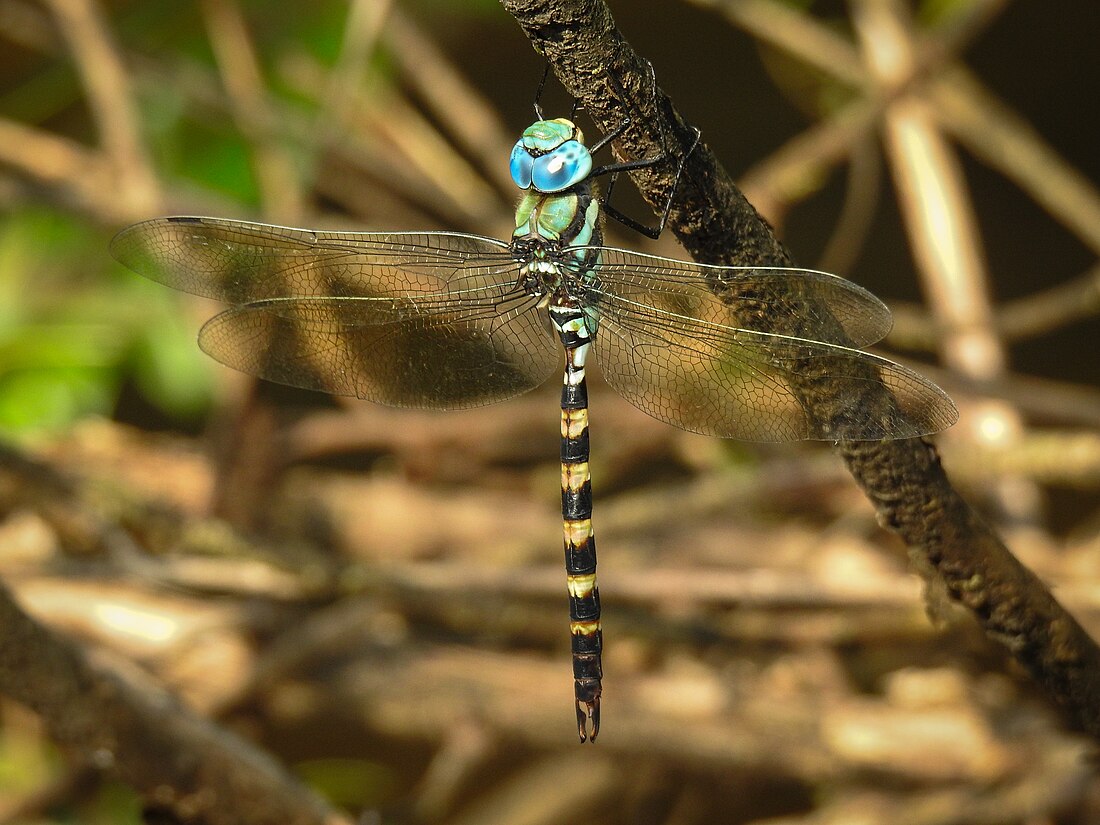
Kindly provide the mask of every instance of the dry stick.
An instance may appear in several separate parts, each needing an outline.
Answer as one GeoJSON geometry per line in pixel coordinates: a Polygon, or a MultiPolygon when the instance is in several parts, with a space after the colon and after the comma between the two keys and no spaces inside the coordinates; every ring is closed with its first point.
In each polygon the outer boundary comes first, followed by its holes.
{"type": "Polygon", "coordinates": [[[105,222],[112,222],[130,217],[133,213],[115,197],[114,168],[102,152],[89,149],[67,138],[5,118],[0,118],[0,166],[9,168],[15,177],[52,192],[51,203],[86,212],[105,222]]]}
{"type": "Polygon", "coordinates": [[[90,0],[52,0],[49,4],[68,43],[88,94],[89,104],[98,124],[104,150],[113,165],[117,183],[110,188],[116,198],[121,195],[127,206],[135,211],[149,211],[160,201],[159,185],[143,143],[138,118],[131,100],[129,79],[96,4],[90,0]]]}
{"type": "Polygon", "coordinates": [[[0,587],[0,691],[39,713],[55,742],[81,753],[94,767],[110,770],[144,797],[147,808],[170,812],[177,821],[207,825],[338,825],[347,821],[287,773],[269,757],[242,740],[179,705],[171,694],[95,663],[73,643],[30,618],[19,608],[6,588],[0,587]]]}
{"type": "MultiPolygon", "coordinates": [[[[1100,197],[1088,181],[1049,148],[1030,125],[990,92],[961,65],[946,65],[1006,4],[1001,0],[982,0],[937,26],[935,39],[926,40],[909,81],[923,77],[942,65],[927,95],[941,117],[942,126],[978,156],[1012,180],[1094,249],[1100,249],[1100,197]]],[[[886,106],[904,90],[899,87],[892,96],[856,100],[828,119],[806,130],[752,169],[742,179],[742,188],[771,215],[786,209],[806,193],[805,180],[820,176],[822,170],[846,156],[860,135],[877,124],[886,106]]],[[[862,71],[850,45],[837,34],[774,0],[752,0],[730,3],[723,0],[694,0],[698,5],[719,7],[731,21],[761,39],[837,79],[858,87],[864,84],[862,71]]],[[[1004,305],[996,318],[1000,337],[1011,340],[1043,334],[1051,329],[1100,312],[1100,279],[1091,271],[1076,280],[1004,305]]],[[[900,312],[890,341],[905,339],[907,346],[934,351],[940,333],[928,323],[919,330],[913,318],[906,325],[900,312]]]]}
{"type": "MultiPolygon", "coordinates": [[[[938,574],[953,597],[971,609],[988,636],[1004,645],[1078,725],[1100,738],[1100,648],[1050,594],[1035,575],[1022,565],[952,487],[932,446],[922,439],[840,443],[837,450],[876,508],[882,523],[902,535],[918,568],[938,574]]],[[[539,52],[550,61],[560,81],[603,129],[611,129],[628,117],[633,120],[617,146],[624,157],[646,157],[662,150],[655,138],[664,133],[674,145],[677,157],[687,151],[693,136],[662,92],[652,101],[646,63],[633,52],[616,28],[606,5],[598,0],[501,0],[539,52]]],[[[702,142],[686,161],[669,224],[689,253],[700,262],[733,265],[780,266],[790,263],[789,255],[702,142]]],[[[836,382],[821,374],[793,386],[807,410],[827,422],[857,402],[887,416],[896,401],[879,381],[836,382]]],[[[637,173],[635,180],[647,201],[656,209],[669,194],[675,162],[637,173]]],[[[797,335],[802,320],[795,315],[774,314],[767,321],[776,332],[797,335]]]]}
{"type": "Polygon", "coordinates": [[[290,223],[299,223],[305,207],[305,197],[292,156],[281,144],[279,124],[270,106],[259,63],[242,11],[236,3],[225,0],[206,0],[200,4],[209,38],[238,128],[250,144],[263,203],[268,217],[290,223]]]}
{"type": "MultiPolygon", "coordinates": [[[[1081,275],[1052,287],[1001,304],[995,319],[998,336],[1007,343],[1015,343],[1042,336],[1100,315],[1100,264],[1094,264],[1081,275]]],[[[901,303],[892,306],[895,322],[888,341],[897,348],[921,351],[935,351],[942,333],[937,324],[924,309],[914,304],[901,303]]],[[[996,391],[989,391],[991,395],[1001,395],[996,391]]]]}
{"type": "Polygon", "coordinates": [[[421,30],[413,20],[399,10],[395,10],[388,22],[384,36],[394,60],[400,65],[403,76],[432,115],[454,139],[459,148],[470,157],[475,159],[510,205],[515,199],[515,186],[508,171],[499,160],[510,153],[516,136],[505,126],[493,105],[464,78],[460,70],[421,30]]]}

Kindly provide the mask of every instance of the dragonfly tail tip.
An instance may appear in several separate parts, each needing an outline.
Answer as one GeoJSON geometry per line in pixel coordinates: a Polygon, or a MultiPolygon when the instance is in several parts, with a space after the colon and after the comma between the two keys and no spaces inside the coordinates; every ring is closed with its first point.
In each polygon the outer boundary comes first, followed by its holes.
{"type": "Polygon", "coordinates": [[[600,710],[599,699],[597,696],[593,701],[578,700],[576,708],[579,738],[581,743],[588,741],[595,742],[600,729],[600,710]],[[588,726],[589,719],[593,725],[589,734],[588,726]]]}

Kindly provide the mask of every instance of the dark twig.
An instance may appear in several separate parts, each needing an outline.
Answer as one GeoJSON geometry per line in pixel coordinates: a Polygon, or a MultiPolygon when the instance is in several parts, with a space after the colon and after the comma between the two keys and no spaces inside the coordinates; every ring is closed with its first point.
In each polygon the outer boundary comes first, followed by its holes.
{"type": "Polygon", "coordinates": [[[147,809],[165,812],[173,821],[211,825],[323,825],[338,825],[346,821],[268,757],[243,740],[192,713],[163,690],[134,675],[97,663],[69,640],[44,627],[22,611],[6,588],[0,587],[0,692],[38,712],[54,741],[78,754],[78,761],[115,774],[144,797],[147,809]]]}
{"type": "MultiPolygon", "coordinates": [[[[951,596],[971,609],[988,636],[1003,644],[1081,727],[1100,737],[1100,649],[1031,572],[1024,567],[952,487],[933,447],[922,439],[883,442],[840,443],[838,450],[856,479],[876,507],[882,523],[900,533],[919,569],[944,581],[951,596]]],[[[608,130],[630,117],[631,124],[616,145],[624,159],[647,157],[661,150],[655,137],[669,135],[674,159],[686,152],[693,134],[661,91],[652,99],[645,62],[626,43],[601,0],[502,0],[539,52],[549,60],[563,86],[578,99],[600,128],[608,130]]],[[[779,265],[789,263],[790,256],[726,174],[705,144],[701,142],[686,162],[669,225],[690,254],[699,261],[726,264],[779,265]]],[[[806,409],[827,420],[854,401],[887,412],[895,400],[878,382],[843,383],[809,380],[796,388],[806,409]]],[[[636,183],[651,206],[662,204],[672,184],[675,162],[637,172],[636,183]]],[[[798,316],[776,315],[766,320],[773,330],[798,334],[798,316]]]]}

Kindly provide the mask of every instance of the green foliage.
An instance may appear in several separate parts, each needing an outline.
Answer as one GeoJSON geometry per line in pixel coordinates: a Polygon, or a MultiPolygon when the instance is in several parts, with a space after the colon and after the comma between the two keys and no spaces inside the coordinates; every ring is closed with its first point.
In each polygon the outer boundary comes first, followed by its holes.
{"type": "Polygon", "coordinates": [[[145,397],[178,419],[192,419],[206,409],[212,394],[209,369],[194,344],[193,324],[188,323],[180,297],[127,272],[111,261],[107,251],[108,233],[57,212],[26,210],[0,219],[0,433],[26,434],[58,431],[84,415],[112,413],[124,382],[131,380],[145,397]]]}
{"type": "Polygon", "coordinates": [[[134,792],[125,786],[116,782],[107,782],[80,808],[78,813],[68,820],[75,825],[79,823],[86,825],[139,825],[146,821],[142,815],[142,801],[134,792]]]}
{"type": "Polygon", "coordinates": [[[923,0],[917,7],[917,17],[922,24],[929,25],[938,23],[951,18],[967,10],[970,6],[974,5],[973,0],[923,0]]]}
{"type": "Polygon", "coordinates": [[[334,758],[305,760],[295,767],[305,781],[333,803],[351,810],[374,807],[380,804],[393,794],[398,783],[392,769],[379,763],[364,759],[334,758]]]}

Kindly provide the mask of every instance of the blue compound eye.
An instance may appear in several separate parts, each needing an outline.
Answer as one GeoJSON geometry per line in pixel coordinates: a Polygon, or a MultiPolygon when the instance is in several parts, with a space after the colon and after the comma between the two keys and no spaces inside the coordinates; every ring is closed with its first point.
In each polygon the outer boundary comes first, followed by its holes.
{"type": "Polygon", "coordinates": [[[575,185],[587,177],[592,167],[592,160],[588,149],[576,140],[569,140],[551,152],[535,159],[531,173],[534,187],[541,192],[557,192],[575,185]]]}
{"type": "Polygon", "coordinates": [[[512,151],[509,164],[512,179],[519,188],[526,189],[530,187],[532,182],[532,167],[535,160],[524,147],[522,140],[517,142],[512,151]]]}

